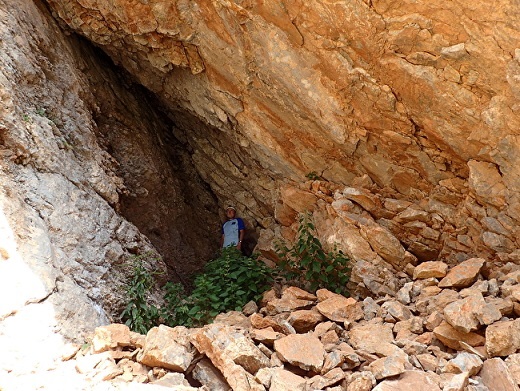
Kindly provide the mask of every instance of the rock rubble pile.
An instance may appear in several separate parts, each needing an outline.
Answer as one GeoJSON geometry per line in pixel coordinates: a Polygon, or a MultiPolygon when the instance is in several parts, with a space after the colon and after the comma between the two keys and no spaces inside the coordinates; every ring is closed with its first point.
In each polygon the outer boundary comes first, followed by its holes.
{"type": "Polygon", "coordinates": [[[97,328],[89,349],[80,351],[75,356],[77,370],[93,378],[106,380],[115,385],[127,382],[148,383],[145,387],[167,386],[177,390],[235,390],[308,391],[312,390],[341,391],[408,391],[499,391],[518,390],[520,381],[520,327],[520,266],[508,263],[491,271],[484,259],[472,258],[450,269],[441,261],[424,262],[410,271],[410,279],[394,297],[356,299],[344,297],[322,288],[314,295],[294,286],[266,292],[259,306],[251,302],[240,312],[231,312],[219,315],[212,324],[197,328],[159,326],[151,329],[146,336],[132,332],[123,324],[113,324],[97,328]]]}

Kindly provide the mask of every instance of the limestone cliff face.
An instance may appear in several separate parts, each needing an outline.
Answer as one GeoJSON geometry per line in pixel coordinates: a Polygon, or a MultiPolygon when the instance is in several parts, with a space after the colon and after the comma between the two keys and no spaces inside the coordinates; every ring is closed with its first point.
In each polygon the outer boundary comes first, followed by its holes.
{"type": "Polygon", "coordinates": [[[188,1],[154,0],[146,1],[48,0],[55,16],[75,31],[93,41],[157,96],[177,119],[176,137],[190,144],[194,164],[222,202],[235,199],[244,215],[261,231],[260,246],[268,255],[270,239],[279,231],[286,236],[298,209],[314,208],[324,228],[336,227],[326,238],[342,242],[355,260],[382,259],[398,269],[404,268],[403,255],[409,261],[442,258],[454,262],[476,255],[494,260],[519,261],[520,181],[520,47],[519,15],[516,1],[477,4],[473,1],[312,1],[188,1]],[[369,238],[381,231],[389,240],[379,244],[369,238]],[[321,183],[305,183],[307,173],[319,178],[321,183]],[[189,122],[188,114],[200,119],[200,123],[189,122]],[[365,204],[353,192],[364,194],[365,204]]]}
{"type": "Polygon", "coordinates": [[[27,303],[49,303],[61,315],[63,334],[72,334],[81,320],[86,328],[105,321],[121,305],[121,287],[128,269],[117,269],[131,253],[158,249],[166,260],[151,266],[183,279],[205,259],[218,241],[217,206],[234,201],[249,227],[249,244],[272,258],[272,240],[277,237],[293,238],[297,212],[313,210],[322,240],[340,245],[354,261],[353,293],[394,294],[405,279],[401,273],[410,264],[438,258],[453,263],[475,256],[498,262],[520,262],[520,122],[519,109],[520,81],[519,16],[513,0],[494,5],[476,5],[471,1],[417,3],[413,1],[194,1],[150,0],[146,1],[48,0],[48,5],[64,30],[58,28],[43,2],[0,0],[0,53],[1,241],[2,279],[28,267],[35,279],[8,277],[24,294],[11,295],[7,284],[0,318],[16,321],[27,303]],[[93,42],[133,76],[114,73],[105,59],[79,39],[66,36],[75,31],[93,42]],[[135,79],[155,96],[131,85],[135,79]]]}
{"type": "MultiPolygon", "coordinates": [[[[1,0],[0,5],[0,294],[0,339],[5,354],[0,361],[0,368],[12,370],[26,345],[32,345],[43,355],[53,356],[62,336],[80,341],[98,325],[118,318],[126,300],[125,287],[132,270],[131,255],[158,251],[164,256],[155,260],[149,258],[145,266],[154,272],[163,273],[161,279],[184,280],[207,260],[219,239],[211,234],[218,225],[216,217],[217,205],[212,196],[192,169],[184,167],[188,158],[179,144],[170,139],[171,122],[156,110],[157,103],[145,92],[130,88],[123,75],[116,75],[110,62],[84,40],[64,35],[44,5],[38,2],[1,0]]],[[[26,370],[41,359],[39,353],[28,358],[26,370]]]]}

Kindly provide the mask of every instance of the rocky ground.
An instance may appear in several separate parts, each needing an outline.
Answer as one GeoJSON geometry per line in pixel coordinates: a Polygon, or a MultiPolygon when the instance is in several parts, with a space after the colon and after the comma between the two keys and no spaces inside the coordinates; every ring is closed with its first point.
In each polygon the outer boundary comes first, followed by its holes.
{"type": "Polygon", "coordinates": [[[113,324],[97,328],[93,340],[64,354],[64,361],[44,375],[2,379],[2,390],[39,389],[98,390],[162,390],[164,386],[177,390],[266,390],[389,391],[393,390],[456,391],[500,391],[517,390],[520,383],[519,324],[520,302],[520,266],[508,263],[491,271],[483,258],[472,258],[450,269],[445,263],[437,261],[426,262],[407,270],[409,280],[395,297],[358,300],[342,296],[324,289],[318,290],[315,295],[295,287],[286,287],[278,292],[272,290],[265,293],[260,307],[250,302],[242,311],[222,314],[211,324],[191,329],[180,326],[171,328],[161,325],[150,330],[146,336],[131,332],[125,325],[113,324]]]}

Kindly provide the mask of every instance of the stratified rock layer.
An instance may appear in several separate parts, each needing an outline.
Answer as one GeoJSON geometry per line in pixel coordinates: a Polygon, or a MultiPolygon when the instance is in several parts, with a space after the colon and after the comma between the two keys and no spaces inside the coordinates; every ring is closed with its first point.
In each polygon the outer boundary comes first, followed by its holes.
{"type": "Polygon", "coordinates": [[[398,238],[404,248],[394,245],[388,254],[383,243],[369,242],[384,260],[401,269],[405,249],[422,261],[433,261],[440,255],[454,262],[473,256],[519,261],[520,179],[520,117],[518,113],[520,58],[517,4],[512,0],[494,4],[476,4],[469,0],[455,2],[375,1],[330,2],[326,1],[182,1],[158,0],[143,2],[81,0],[49,0],[55,15],[76,31],[96,43],[146,87],[155,92],[177,118],[177,135],[193,148],[193,163],[223,203],[228,199],[237,201],[240,211],[259,227],[275,230],[277,225],[290,226],[298,209],[313,209],[315,197],[306,197],[299,187],[306,175],[356,190],[344,196],[380,220],[370,231],[387,232],[387,242],[398,238]],[[189,112],[206,124],[193,126],[185,117],[189,112]],[[381,204],[375,203],[365,191],[380,195],[381,204]]]}

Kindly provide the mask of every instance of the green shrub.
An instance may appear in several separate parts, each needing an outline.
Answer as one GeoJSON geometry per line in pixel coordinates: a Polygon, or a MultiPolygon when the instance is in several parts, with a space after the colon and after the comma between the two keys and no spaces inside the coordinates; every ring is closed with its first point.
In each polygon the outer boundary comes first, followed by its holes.
{"type": "Polygon", "coordinates": [[[135,257],[133,264],[133,276],[127,291],[128,303],[121,316],[123,320],[132,330],[145,335],[150,328],[160,323],[173,327],[179,325],[190,327],[197,326],[210,322],[217,314],[232,310],[241,310],[246,303],[252,300],[257,301],[265,290],[269,289],[272,281],[271,270],[255,256],[247,257],[234,247],[229,247],[221,250],[219,257],[210,261],[205,265],[203,273],[196,277],[194,283],[194,289],[190,295],[186,295],[183,286],[178,283],[168,282],[164,287],[164,305],[159,308],[148,304],[146,296],[153,284],[153,275],[146,270],[143,265],[143,257],[135,257]]]}
{"type": "Polygon", "coordinates": [[[152,255],[148,253],[143,255],[134,256],[132,260],[133,274],[132,278],[127,287],[127,292],[128,303],[121,315],[121,318],[130,329],[141,334],[146,334],[150,328],[158,324],[160,313],[156,306],[148,304],[147,296],[154,283],[154,276],[143,266],[143,261],[152,255]]]}
{"type": "Polygon", "coordinates": [[[190,295],[183,300],[179,294],[170,295],[167,300],[170,313],[163,316],[170,321],[172,326],[177,325],[193,326],[210,322],[214,317],[220,313],[232,310],[241,310],[244,305],[251,300],[257,301],[265,290],[269,289],[272,280],[271,269],[262,262],[257,260],[257,256],[247,257],[234,247],[229,247],[221,250],[219,257],[208,262],[204,268],[204,272],[196,277],[194,283],[194,289],[190,295]]]}
{"type": "Polygon", "coordinates": [[[310,172],[306,174],[306,178],[310,179],[311,180],[316,180],[321,178],[315,171],[311,171],[313,172],[310,172]]]}
{"type": "Polygon", "coordinates": [[[337,293],[349,296],[346,286],[350,276],[349,259],[335,245],[333,250],[327,253],[323,248],[322,244],[316,236],[316,229],[313,223],[311,214],[308,212],[300,215],[299,224],[296,241],[292,247],[288,247],[283,241],[276,244],[276,252],[280,260],[277,270],[277,274],[288,282],[296,285],[313,292],[320,288],[326,288],[337,293]]]}

